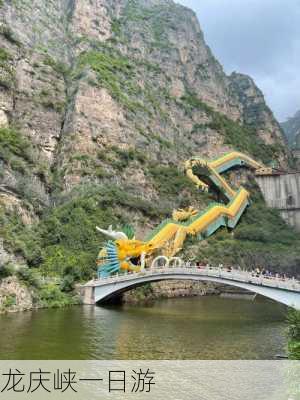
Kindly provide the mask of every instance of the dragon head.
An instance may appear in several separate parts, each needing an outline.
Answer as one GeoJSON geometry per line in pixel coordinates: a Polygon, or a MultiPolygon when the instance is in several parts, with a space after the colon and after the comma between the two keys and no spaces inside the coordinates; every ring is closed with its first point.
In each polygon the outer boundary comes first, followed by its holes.
{"type": "Polygon", "coordinates": [[[134,239],[134,235],[128,227],[121,232],[112,231],[111,226],[108,231],[97,229],[111,238],[115,238],[117,239],[108,241],[100,251],[97,259],[98,269],[98,275],[102,277],[108,276],[114,273],[129,271],[139,271],[141,267],[141,258],[143,254],[150,254],[154,251],[154,247],[151,243],[147,243],[134,239]],[[127,236],[130,231],[131,240],[127,236]]]}
{"type": "Polygon", "coordinates": [[[118,257],[120,261],[120,269],[130,271],[136,271],[140,269],[141,265],[141,260],[142,254],[150,254],[154,250],[154,246],[150,243],[146,243],[138,240],[117,240],[115,243],[117,250],[118,257]]]}

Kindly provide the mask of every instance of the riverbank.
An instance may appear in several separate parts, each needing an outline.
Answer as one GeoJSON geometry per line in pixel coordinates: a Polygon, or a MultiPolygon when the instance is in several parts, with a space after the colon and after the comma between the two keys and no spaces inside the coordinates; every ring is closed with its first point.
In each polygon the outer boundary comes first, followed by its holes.
{"type": "MultiPolygon", "coordinates": [[[[61,283],[51,279],[46,281],[30,278],[22,279],[15,275],[4,278],[0,281],[0,313],[12,313],[25,311],[42,308],[58,308],[81,304],[81,299],[79,294],[76,289],[72,289],[67,292],[63,291],[61,287],[61,283]]],[[[187,297],[210,296],[218,296],[235,298],[252,299],[252,295],[248,292],[237,288],[205,282],[185,281],[171,281],[157,282],[140,287],[129,291],[122,294],[118,301],[124,304],[141,305],[152,303],[157,300],[164,299],[187,297]]]]}
{"type": "Polygon", "coordinates": [[[7,313],[13,313],[26,311],[43,308],[57,308],[80,304],[81,300],[77,293],[73,292],[68,293],[64,293],[55,281],[34,281],[23,280],[14,274],[13,276],[9,276],[0,280],[0,314],[7,313]]]}
{"type": "Polygon", "coordinates": [[[121,299],[122,303],[139,305],[147,304],[160,299],[165,299],[186,297],[209,296],[219,296],[235,298],[243,298],[249,300],[253,299],[253,294],[245,290],[234,287],[226,286],[209,282],[203,282],[172,280],[174,281],[166,281],[151,283],[124,293],[121,299]]]}

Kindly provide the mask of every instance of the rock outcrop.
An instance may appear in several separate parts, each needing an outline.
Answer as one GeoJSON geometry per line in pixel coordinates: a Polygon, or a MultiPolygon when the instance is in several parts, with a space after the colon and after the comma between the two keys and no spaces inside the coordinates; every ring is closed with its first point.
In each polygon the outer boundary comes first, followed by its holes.
{"type": "Polygon", "coordinates": [[[281,123],[281,125],[283,129],[289,144],[290,148],[294,148],[296,147],[300,149],[300,109],[294,116],[290,118],[286,121],[281,123]]]}
{"type": "Polygon", "coordinates": [[[33,308],[33,304],[32,295],[26,286],[20,283],[16,277],[10,277],[3,279],[0,283],[0,312],[13,312],[24,311],[29,310],[33,308]]]}
{"type": "Polygon", "coordinates": [[[198,296],[217,295],[221,293],[218,289],[217,285],[211,283],[188,281],[165,281],[163,282],[152,283],[150,290],[142,288],[132,290],[127,292],[122,295],[122,302],[129,304],[138,304],[165,298],[192,297],[198,296]]]}

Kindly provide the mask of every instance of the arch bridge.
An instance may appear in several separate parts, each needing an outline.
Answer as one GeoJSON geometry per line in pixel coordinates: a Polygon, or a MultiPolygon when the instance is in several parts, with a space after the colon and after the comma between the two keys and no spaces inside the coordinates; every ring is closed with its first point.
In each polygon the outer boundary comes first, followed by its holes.
{"type": "Polygon", "coordinates": [[[300,310],[300,282],[292,278],[283,279],[276,277],[268,277],[261,275],[257,276],[251,272],[234,269],[230,271],[222,268],[208,267],[199,267],[182,262],[180,258],[174,257],[170,259],[162,256],[153,261],[151,268],[135,272],[124,274],[116,274],[106,278],[92,280],[81,287],[81,291],[84,304],[99,304],[108,300],[126,291],[150,282],[155,282],[165,280],[190,280],[211,282],[241,288],[266,297],[293,308],[300,310]]]}

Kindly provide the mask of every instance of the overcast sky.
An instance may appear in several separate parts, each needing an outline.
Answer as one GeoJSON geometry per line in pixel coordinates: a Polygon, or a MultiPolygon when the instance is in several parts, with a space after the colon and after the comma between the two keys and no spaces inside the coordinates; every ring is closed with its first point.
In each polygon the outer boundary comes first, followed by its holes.
{"type": "Polygon", "coordinates": [[[197,14],[208,45],[210,46],[214,54],[221,63],[228,74],[234,71],[245,73],[253,77],[257,84],[264,93],[268,104],[274,112],[277,118],[282,121],[300,109],[300,0],[175,0],[178,2],[193,9],[197,14]]]}

